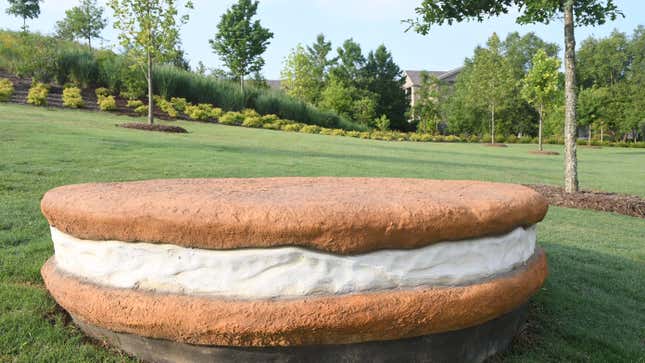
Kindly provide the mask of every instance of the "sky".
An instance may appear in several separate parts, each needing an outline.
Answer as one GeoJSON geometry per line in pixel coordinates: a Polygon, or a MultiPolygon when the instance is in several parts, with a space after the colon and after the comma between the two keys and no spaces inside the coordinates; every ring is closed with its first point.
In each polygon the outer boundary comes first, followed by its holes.
{"type": "MultiPolygon", "coordinates": [[[[279,79],[284,59],[297,44],[312,44],[317,34],[324,33],[335,49],[346,39],[352,38],[362,46],[364,54],[383,43],[392,53],[395,61],[403,70],[447,70],[461,66],[465,57],[471,56],[475,47],[483,44],[494,31],[503,38],[510,32],[517,31],[522,34],[532,31],[545,40],[559,44],[563,48],[563,21],[556,21],[548,25],[519,25],[515,23],[517,12],[486,20],[482,23],[473,22],[448,25],[433,28],[429,35],[423,36],[405,31],[407,26],[400,21],[414,16],[414,10],[422,0],[260,0],[258,16],[262,24],[273,32],[274,36],[264,56],[266,64],[262,72],[267,79],[279,79]]],[[[182,43],[192,67],[201,61],[208,67],[223,67],[217,55],[213,53],[208,41],[213,38],[221,15],[236,0],[193,0],[195,7],[190,13],[190,20],[181,30],[182,43]]],[[[577,44],[589,36],[602,37],[609,35],[613,29],[631,34],[638,24],[645,25],[645,0],[614,0],[626,16],[601,26],[576,28],[577,44]]],[[[38,19],[28,22],[30,30],[45,33],[52,33],[56,22],[64,17],[65,10],[78,4],[79,0],[45,0],[41,5],[41,14],[38,19]]],[[[18,30],[23,22],[6,14],[7,0],[0,0],[0,28],[18,30]]],[[[108,47],[117,47],[117,34],[110,23],[103,34],[104,40],[96,43],[108,47]]],[[[111,18],[111,12],[106,9],[106,15],[111,18]]],[[[102,5],[106,0],[99,0],[102,5]]]]}

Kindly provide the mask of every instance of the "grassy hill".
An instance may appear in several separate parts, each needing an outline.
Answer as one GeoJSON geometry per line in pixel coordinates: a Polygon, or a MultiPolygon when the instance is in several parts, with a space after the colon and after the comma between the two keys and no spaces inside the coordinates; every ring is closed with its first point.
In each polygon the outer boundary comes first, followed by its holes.
{"type": "MultiPolygon", "coordinates": [[[[562,157],[530,155],[534,145],[511,145],[507,148],[487,148],[477,144],[385,142],[341,137],[301,134],[188,122],[172,122],[189,130],[189,134],[178,135],[116,128],[115,124],[132,118],[95,112],[39,108],[0,103],[0,278],[0,361],[123,361],[128,359],[88,341],[67,321],[44,289],[38,271],[44,260],[53,254],[47,223],[39,212],[39,201],[44,191],[59,185],[85,182],[187,177],[247,177],[300,175],[373,176],[488,180],[505,182],[561,184],[563,164],[562,157]]],[[[531,320],[527,330],[500,360],[512,362],[575,361],[637,361],[642,358],[645,320],[645,246],[643,242],[645,220],[606,213],[552,207],[539,229],[539,242],[548,254],[551,274],[544,288],[531,302],[531,320]]],[[[620,148],[584,149],[580,150],[580,180],[584,188],[627,193],[645,196],[645,150],[620,148]]],[[[551,150],[559,150],[562,146],[546,146],[551,150]]]]}

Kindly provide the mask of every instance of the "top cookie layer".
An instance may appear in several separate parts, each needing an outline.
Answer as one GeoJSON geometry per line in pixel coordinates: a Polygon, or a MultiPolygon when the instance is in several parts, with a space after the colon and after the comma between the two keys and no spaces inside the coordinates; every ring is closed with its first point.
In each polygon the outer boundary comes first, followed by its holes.
{"type": "Polygon", "coordinates": [[[41,203],[41,209],[51,225],[66,233],[82,239],[97,240],[141,241],[207,249],[259,248],[283,246],[299,246],[339,254],[356,254],[382,249],[405,249],[421,247],[440,241],[452,241],[505,233],[521,225],[532,225],[542,220],[548,209],[547,201],[537,192],[519,185],[468,181],[379,178],[297,178],[221,179],[185,179],[69,185],[53,189],[46,193],[41,203]]]}

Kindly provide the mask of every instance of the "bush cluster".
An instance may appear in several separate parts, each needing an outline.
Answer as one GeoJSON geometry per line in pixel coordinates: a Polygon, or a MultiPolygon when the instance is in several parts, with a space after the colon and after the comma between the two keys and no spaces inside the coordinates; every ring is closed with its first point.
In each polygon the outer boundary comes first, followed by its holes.
{"type": "Polygon", "coordinates": [[[62,98],[62,102],[64,107],[75,108],[80,108],[84,107],[84,102],[81,93],[81,89],[77,87],[68,87],[63,90],[62,98]]]}
{"type": "Polygon", "coordinates": [[[142,115],[146,114],[148,111],[148,107],[143,101],[136,99],[131,99],[127,101],[126,107],[133,109],[135,113],[142,115]]]}
{"type": "Polygon", "coordinates": [[[0,102],[6,102],[10,100],[14,92],[14,87],[12,82],[8,79],[4,78],[0,78],[0,102]]]}
{"type": "Polygon", "coordinates": [[[38,106],[43,106],[47,105],[47,97],[49,93],[49,89],[47,85],[39,82],[34,82],[30,88],[28,94],[26,102],[33,105],[38,106]]]}

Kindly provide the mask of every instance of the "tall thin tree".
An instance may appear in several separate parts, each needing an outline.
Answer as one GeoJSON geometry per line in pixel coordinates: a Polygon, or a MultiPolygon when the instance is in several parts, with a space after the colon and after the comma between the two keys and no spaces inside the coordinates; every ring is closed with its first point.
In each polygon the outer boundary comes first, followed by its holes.
{"type": "Polygon", "coordinates": [[[107,24],[107,19],[103,17],[104,9],[98,5],[96,0],[81,0],[81,4],[65,11],[66,15],[64,19],[57,22],[57,33],[64,38],[79,39],[87,40],[89,49],[92,50],[92,39],[100,37],[101,32],[107,24]]]}
{"type": "Polygon", "coordinates": [[[538,111],[539,118],[538,139],[539,152],[543,150],[542,138],[543,130],[543,118],[545,108],[549,108],[554,102],[558,92],[559,74],[560,63],[559,59],[553,57],[549,57],[545,51],[541,49],[535,55],[532,60],[532,66],[522,81],[522,88],[521,93],[522,97],[538,111]]]}
{"type": "Polygon", "coordinates": [[[29,19],[36,19],[40,14],[40,5],[39,3],[43,0],[8,0],[9,6],[6,10],[7,14],[16,16],[22,18],[23,22],[22,30],[26,33],[27,29],[26,20],[29,19]]]}
{"type": "Polygon", "coordinates": [[[245,77],[250,74],[260,72],[265,63],[262,55],[266,50],[274,34],[262,26],[259,20],[253,20],[257,13],[258,1],[248,0],[239,0],[234,4],[223,14],[217,28],[217,33],[209,42],[215,53],[219,55],[226,67],[239,79],[241,88],[244,93],[245,77]]]}
{"type": "MultiPolygon", "coordinates": [[[[114,28],[120,31],[119,38],[121,44],[135,62],[144,72],[148,86],[148,123],[153,124],[154,120],[153,111],[154,107],[153,90],[153,81],[154,67],[156,63],[172,59],[176,56],[179,39],[179,26],[188,21],[188,15],[179,16],[175,0],[109,0],[109,5],[114,12],[115,17],[114,28]]],[[[187,1],[184,6],[189,9],[193,7],[192,2],[187,1]]]]}

